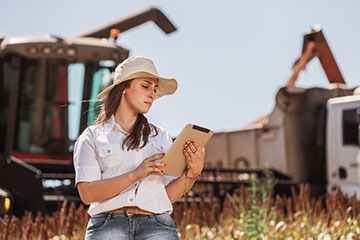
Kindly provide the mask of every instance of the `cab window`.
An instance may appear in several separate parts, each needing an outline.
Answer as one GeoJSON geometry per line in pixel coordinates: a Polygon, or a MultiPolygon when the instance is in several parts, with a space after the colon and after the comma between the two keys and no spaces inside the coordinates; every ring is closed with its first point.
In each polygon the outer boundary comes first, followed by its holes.
{"type": "Polygon", "coordinates": [[[342,117],[342,121],[343,145],[353,145],[358,146],[358,124],[356,119],[356,115],[357,109],[358,108],[354,109],[343,110],[342,117]]]}

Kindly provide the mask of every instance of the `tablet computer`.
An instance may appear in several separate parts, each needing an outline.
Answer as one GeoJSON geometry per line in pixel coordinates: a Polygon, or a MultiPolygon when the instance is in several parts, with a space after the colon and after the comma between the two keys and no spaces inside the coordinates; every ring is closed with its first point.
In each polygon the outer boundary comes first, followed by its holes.
{"type": "Polygon", "coordinates": [[[163,169],[164,173],[169,175],[180,176],[182,175],[187,165],[183,151],[185,143],[189,141],[195,141],[198,146],[202,147],[206,145],[206,144],[214,133],[213,131],[193,124],[187,124],[175,141],[161,162],[167,165],[163,169]]]}

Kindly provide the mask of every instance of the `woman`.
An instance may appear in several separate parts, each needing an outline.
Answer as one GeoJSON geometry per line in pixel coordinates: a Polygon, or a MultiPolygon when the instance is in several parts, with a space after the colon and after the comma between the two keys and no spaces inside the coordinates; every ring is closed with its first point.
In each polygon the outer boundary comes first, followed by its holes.
{"type": "Polygon", "coordinates": [[[104,99],[104,103],[97,120],[80,135],[75,145],[74,152],[74,163],[76,174],[76,184],[82,201],[86,204],[90,204],[89,213],[91,217],[87,227],[85,239],[178,239],[176,227],[170,215],[172,211],[172,204],[190,189],[201,172],[204,164],[205,150],[192,141],[185,144],[184,153],[189,168],[182,176],[177,178],[164,174],[162,170],[163,165],[160,161],[173,143],[170,134],[165,130],[148,123],[143,114],[147,113],[151,107],[154,100],[162,96],[174,93],[178,87],[175,79],[168,79],[159,77],[152,60],[144,57],[133,57],[126,60],[116,68],[113,84],[100,93],[99,97],[104,99]]]}

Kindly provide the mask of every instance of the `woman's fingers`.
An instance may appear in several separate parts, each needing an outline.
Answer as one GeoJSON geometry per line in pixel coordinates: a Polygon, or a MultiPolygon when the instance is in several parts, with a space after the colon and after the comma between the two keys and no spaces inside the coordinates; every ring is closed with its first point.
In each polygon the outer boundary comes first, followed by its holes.
{"type": "Polygon", "coordinates": [[[185,149],[190,156],[192,157],[193,156],[193,152],[189,146],[188,145],[185,149]]]}
{"type": "Polygon", "coordinates": [[[150,161],[149,166],[153,167],[162,168],[160,167],[164,167],[167,165],[160,162],[151,162],[150,161]]]}
{"type": "Polygon", "coordinates": [[[142,178],[146,177],[152,174],[161,175],[162,177],[163,173],[163,169],[162,171],[159,167],[159,165],[146,165],[148,166],[144,166],[143,172],[143,176],[145,176],[142,178]]]}
{"type": "Polygon", "coordinates": [[[157,175],[161,175],[162,177],[163,173],[164,175],[163,170],[159,169],[158,166],[152,166],[151,168],[150,166],[150,171],[148,175],[153,174],[157,175]]]}
{"type": "Polygon", "coordinates": [[[188,161],[192,159],[191,158],[190,155],[186,149],[183,150],[185,151],[183,151],[185,156],[188,161]]]}
{"type": "Polygon", "coordinates": [[[191,159],[194,155],[198,155],[200,153],[201,149],[196,143],[195,141],[189,141],[185,143],[184,148],[184,152],[186,151],[190,157],[191,159]]]}
{"type": "Polygon", "coordinates": [[[186,159],[188,167],[189,167],[189,172],[195,176],[199,175],[201,172],[203,168],[205,153],[205,147],[199,147],[197,143],[194,141],[189,141],[185,143],[184,148],[184,155],[186,159]]]}
{"type": "Polygon", "coordinates": [[[185,149],[189,149],[191,152],[192,153],[194,154],[198,151],[197,148],[198,147],[196,143],[194,142],[196,141],[189,141],[185,143],[184,147],[185,149]]]}
{"type": "Polygon", "coordinates": [[[188,147],[192,152],[194,155],[197,151],[197,148],[195,147],[194,142],[192,142],[188,145],[190,146],[188,147]]]}
{"type": "Polygon", "coordinates": [[[162,169],[161,168],[166,166],[167,165],[157,161],[155,161],[165,157],[165,154],[157,154],[155,155],[154,155],[145,159],[136,170],[137,173],[136,176],[139,176],[140,180],[152,174],[163,176],[164,174],[162,169]]]}
{"type": "Polygon", "coordinates": [[[193,140],[192,144],[196,150],[196,152],[199,152],[203,149],[199,146],[198,145],[195,141],[194,142],[193,140]]]}
{"type": "Polygon", "coordinates": [[[146,172],[157,172],[161,173],[162,172],[161,168],[166,166],[167,165],[159,162],[148,162],[144,164],[144,168],[146,172]]]}
{"type": "Polygon", "coordinates": [[[152,156],[145,159],[144,162],[149,162],[157,160],[165,157],[165,154],[163,153],[161,154],[156,154],[152,156]]]}
{"type": "Polygon", "coordinates": [[[154,167],[150,167],[151,172],[160,172],[160,169],[156,168],[158,167],[152,166],[154,167]]]}

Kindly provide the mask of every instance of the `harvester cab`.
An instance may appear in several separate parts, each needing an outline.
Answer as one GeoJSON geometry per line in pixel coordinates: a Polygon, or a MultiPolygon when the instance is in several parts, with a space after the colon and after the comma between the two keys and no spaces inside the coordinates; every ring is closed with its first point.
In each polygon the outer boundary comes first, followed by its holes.
{"type": "Polygon", "coordinates": [[[129,50],[116,44],[118,34],[148,21],[153,21],[167,34],[177,30],[170,21],[159,9],[151,7],[144,10],[89,32],[76,37],[60,37],[52,35],[22,35],[0,38],[0,115],[0,194],[0,205],[0,214],[10,212],[20,216],[25,209],[33,211],[46,211],[55,210],[63,200],[79,201],[78,195],[74,185],[74,173],[72,159],[73,144],[79,134],[87,126],[93,122],[97,114],[98,99],[96,95],[112,82],[112,73],[117,64],[121,62],[129,56],[129,50]]]}

